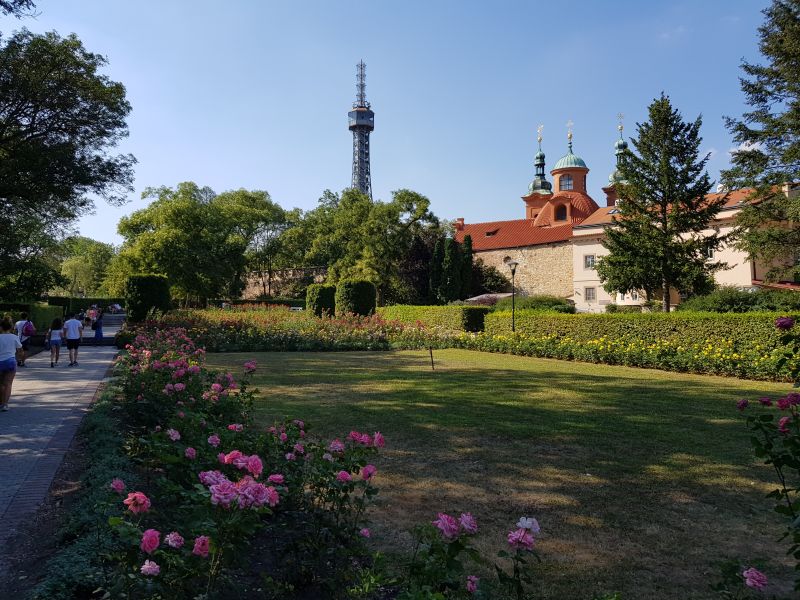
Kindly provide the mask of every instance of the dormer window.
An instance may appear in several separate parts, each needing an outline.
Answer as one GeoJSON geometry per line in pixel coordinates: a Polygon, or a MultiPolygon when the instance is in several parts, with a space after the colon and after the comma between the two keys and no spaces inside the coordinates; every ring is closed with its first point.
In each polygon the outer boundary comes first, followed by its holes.
{"type": "Polygon", "coordinates": [[[486,237],[490,237],[495,235],[498,233],[499,229],[493,229],[495,230],[486,231],[485,235],[486,237]]]}
{"type": "Polygon", "coordinates": [[[556,221],[567,221],[567,206],[562,204],[556,207],[555,211],[555,215],[554,217],[556,221]]]}
{"type": "Polygon", "coordinates": [[[566,174],[559,177],[559,191],[569,191],[573,190],[573,179],[572,175],[566,174]]]}

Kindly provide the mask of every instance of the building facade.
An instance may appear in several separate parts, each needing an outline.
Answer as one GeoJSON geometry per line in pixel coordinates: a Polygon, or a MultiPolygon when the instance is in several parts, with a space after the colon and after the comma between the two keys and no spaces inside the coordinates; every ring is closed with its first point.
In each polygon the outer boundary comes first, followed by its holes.
{"type": "MultiPolygon", "coordinates": [[[[589,170],[585,162],[573,152],[572,136],[569,132],[567,153],[557,161],[550,173],[553,179],[552,185],[545,177],[545,156],[541,149],[541,132],[538,138],[539,148],[535,158],[535,175],[523,200],[525,219],[468,224],[460,217],[455,224],[455,239],[461,243],[466,235],[471,235],[474,255],[503,273],[509,274],[507,263],[512,260],[518,263],[515,279],[518,292],[523,295],[550,294],[572,300],[579,312],[603,312],[609,304],[626,305],[642,305],[646,299],[638,293],[612,294],[605,291],[595,269],[597,260],[608,253],[603,244],[606,228],[611,227],[618,212],[615,186],[621,180],[618,170],[609,175],[609,185],[603,188],[604,206],[600,207],[589,194],[586,185],[586,176],[589,170]]],[[[709,258],[726,264],[728,268],[715,272],[714,277],[718,284],[748,289],[762,285],[766,267],[732,246],[724,246],[709,258]]],[[[729,193],[724,207],[708,232],[731,233],[736,217],[748,195],[747,189],[729,193]]],[[[619,125],[620,136],[613,147],[617,156],[628,148],[619,125]]],[[[681,300],[676,290],[672,298],[673,306],[681,300]]]]}

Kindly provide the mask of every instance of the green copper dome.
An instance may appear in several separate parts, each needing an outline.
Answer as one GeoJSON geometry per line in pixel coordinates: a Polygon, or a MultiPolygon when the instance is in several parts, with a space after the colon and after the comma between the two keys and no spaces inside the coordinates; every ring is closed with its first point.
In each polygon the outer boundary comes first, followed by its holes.
{"type": "Polygon", "coordinates": [[[566,168],[573,168],[575,167],[588,168],[583,159],[573,153],[571,147],[568,153],[557,161],[553,168],[555,170],[566,168]]]}

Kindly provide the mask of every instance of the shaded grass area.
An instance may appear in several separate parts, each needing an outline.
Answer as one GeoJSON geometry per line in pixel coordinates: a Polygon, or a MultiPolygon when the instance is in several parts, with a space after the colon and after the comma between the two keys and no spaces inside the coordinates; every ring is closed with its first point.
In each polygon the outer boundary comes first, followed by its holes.
{"type": "Polygon", "coordinates": [[[775,543],[782,526],[763,496],[773,488],[770,470],[754,461],[745,427],[735,410],[736,399],[786,394],[788,385],[455,350],[435,351],[436,368],[432,372],[427,352],[409,351],[370,353],[260,353],[208,355],[209,366],[238,368],[244,360],[256,358],[260,365],[254,382],[261,390],[257,416],[265,423],[284,418],[304,418],[319,436],[342,436],[352,429],[383,432],[388,442],[379,466],[380,503],[371,515],[376,546],[388,552],[402,552],[411,546],[410,530],[415,524],[434,519],[436,511],[471,511],[481,523],[483,549],[492,553],[503,545],[506,532],[521,515],[536,516],[543,527],[540,591],[547,598],[592,598],[593,593],[619,591],[626,598],[710,598],[708,583],[717,579],[719,562],[729,557],[767,566],[766,571],[779,588],[790,589],[791,570],[781,561],[785,548],[775,543]]]}

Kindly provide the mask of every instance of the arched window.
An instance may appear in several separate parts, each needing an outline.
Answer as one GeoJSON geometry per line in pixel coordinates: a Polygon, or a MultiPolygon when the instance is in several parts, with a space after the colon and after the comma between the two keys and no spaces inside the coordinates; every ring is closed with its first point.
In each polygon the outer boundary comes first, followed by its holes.
{"type": "Polygon", "coordinates": [[[559,191],[568,191],[573,190],[573,177],[568,174],[564,174],[559,179],[559,191]]]}
{"type": "Polygon", "coordinates": [[[557,207],[555,211],[555,221],[567,221],[567,206],[562,204],[557,207]]]}

